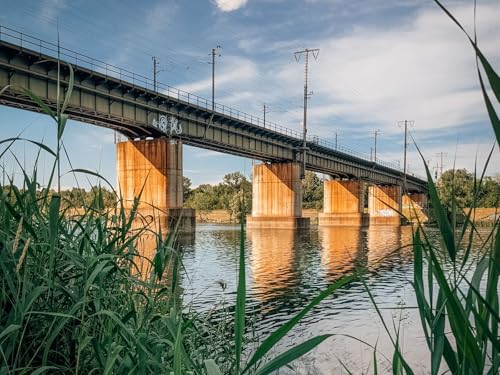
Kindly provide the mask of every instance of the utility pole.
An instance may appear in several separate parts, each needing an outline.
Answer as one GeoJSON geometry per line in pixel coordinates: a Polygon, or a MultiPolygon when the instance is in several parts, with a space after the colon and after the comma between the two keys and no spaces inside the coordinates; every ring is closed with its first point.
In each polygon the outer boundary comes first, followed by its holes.
{"type": "Polygon", "coordinates": [[[215,60],[216,54],[218,57],[222,56],[216,52],[222,47],[219,45],[217,45],[216,48],[212,48],[212,53],[211,51],[212,59],[212,63],[211,61],[212,69],[212,111],[214,114],[215,110],[215,60]]]}
{"type": "Polygon", "coordinates": [[[406,171],[407,173],[407,125],[408,121],[406,119],[404,122],[404,147],[403,174],[403,195],[407,194],[406,193],[407,179],[406,171]]]}
{"type": "Polygon", "coordinates": [[[299,62],[301,55],[305,54],[304,82],[304,102],[303,125],[303,155],[301,176],[302,180],[305,176],[306,164],[307,138],[307,101],[312,93],[308,93],[308,71],[309,53],[311,53],[316,61],[320,50],[318,49],[303,49],[305,50],[298,51],[294,53],[295,58],[297,62],[299,62]]]}
{"type": "MultiPolygon", "coordinates": [[[[413,120],[404,120],[404,146],[403,165],[403,194],[407,193],[406,192],[407,182],[407,148],[408,144],[407,139],[408,125],[413,126],[414,122],[413,120]]],[[[402,125],[403,121],[401,121],[397,123],[401,125],[402,125]]]]}
{"type": "Polygon", "coordinates": [[[156,56],[152,56],[153,68],[153,91],[157,92],[157,81],[158,67],[159,63],[157,60],[156,56]]]}
{"type": "Polygon", "coordinates": [[[263,103],[263,125],[265,129],[266,123],[266,113],[267,113],[271,112],[267,110],[266,105],[267,104],[263,103]]]}
{"type": "Polygon", "coordinates": [[[374,133],[374,156],[373,160],[376,164],[377,160],[377,137],[379,133],[380,135],[380,130],[376,130],[374,133]]]}
{"type": "Polygon", "coordinates": [[[444,165],[443,158],[448,155],[447,154],[446,152],[440,152],[436,154],[440,159],[439,171],[440,171],[439,177],[441,177],[443,173],[443,169],[444,165]]]}

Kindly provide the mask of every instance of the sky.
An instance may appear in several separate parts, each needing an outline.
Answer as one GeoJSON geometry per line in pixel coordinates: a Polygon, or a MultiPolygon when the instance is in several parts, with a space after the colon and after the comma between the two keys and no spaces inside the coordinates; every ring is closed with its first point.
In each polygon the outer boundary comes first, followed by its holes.
{"type": "MultiPolygon", "coordinates": [[[[423,163],[415,147],[416,143],[433,169],[442,163],[439,153],[443,153],[443,168],[483,168],[488,153],[494,145],[494,135],[489,122],[478,81],[474,52],[464,35],[431,0],[152,0],[145,1],[76,0],[0,0],[0,24],[47,41],[57,42],[58,29],[62,46],[151,78],[153,55],[159,62],[158,81],[207,98],[211,98],[211,49],[221,45],[215,66],[216,102],[262,117],[264,103],[267,109],[266,120],[300,131],[303,109],[304,59],[296,61],[294,52],[307,48],[320,50],[316,60],[310,55],[309,74],[308,133],[333,142],[337,136],[339,145],[370,155],[377,130],[377,159],[402,163],[404,142],[403,120],[410,120],[409,171],[423,176],[423,163]]],[[[63,173],[77,167],[97,172],[116,186],[114,131],[70,120],[64,135],[64,142],[70,163],[63,161],[63,173]]],[[[226,173],[239,171],[250,177],[252,160],[184,146],[184,175],[190,178],[194,186],[205,183],[218,183],[226,173]]],[[[0,106],[0,139],[21,135],[54,147],[56,134],[54,126],[46,116],[0,106]]],[[[476,25],[479,46],[496,71],[500,71],[500,2],[479,0],[476,25]]],[[[12,148],[17,161],[10,152],[4,154],[0,162],[8,174],[19,177],[18,163],[31,170],[37,157],[37,147],[21,141],[12,148]]],[[[444,2],[472,35],[473,31],[473,0],[444,2]]],[[[87,187],[97,181],[93,178],[65,173],[62,179],[63,187],[80,186],[87,187]]],[[[42,186],[46,181],[52,158],[42,152],[37,163],[42,186]]],[[[500,173],[499,150],[496,146],[486,174],[500,173]]]]}

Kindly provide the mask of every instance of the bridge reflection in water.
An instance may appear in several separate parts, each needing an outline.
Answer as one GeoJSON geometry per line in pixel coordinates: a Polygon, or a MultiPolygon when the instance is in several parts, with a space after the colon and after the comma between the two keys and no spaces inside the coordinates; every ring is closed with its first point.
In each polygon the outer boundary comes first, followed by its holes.
{"type": "MultiPolygon", "coordinates": [[[[134,262],[132,274],[137,276],[146,281],[153,270],[153,261],[160,244],[159,237],[165,240],[168,232],[166,220],[158,210],[151,209],[149,210],[138,210],[135,218],[132,222],[130,235],[138,235],[134,242],[135,249],[137,254],[134,258],[134,262]],[[157,217],[162,216],[163,221],[157,217]]],[[[182,258],[182,251],[194,243],[194,233],[179,233],[174,236],[173,248],[182,258]]],[[[171,278],[172,265],[169,261],[162,277],[166,280],[171,278]]]]}
{"type": "Polygon", "coordinates": [[[319,236],[322,249],[321,261],[328,279],[332,281],[354,270],[355,267],[362,266],[361,258],[363,253],[361,239],[361,231],[359,227],[319,227],[319,236]]]}
{"type": "Polygon", "coordinates": [[[251,243],[251,253],[249,256],[249,261],[253,282],[253,293],[256,299],[261,300],[269,300],[274,299],[287,293],[288,288],[297,281],[296,269],[294,266],[295,246],[297,235],[297,231],[286,229],[275,230],[267,229],[252,229],[247,232],[247,236],[251,243]]]}
{"type": "MultiPolygon", "coordinates": [[[[246,231],[247,297],[248,320],[254,322],[252,326],[259,337],[264,338],[297,313],[309,302],[335,280],[354,271],[355,267],[368,267],[370,271],[366,275],[367,282],[388,321],[394,316],[399,317],[402,300],[407,302],[409,307],[414,305],[410,282],[412,278],[411,248],[401,246],[411,243],[411,227],[396,228],[390,227],[366,228],[350,227],[312,227],[308,231],[254,229],[246,231]]],[[[384,333],[377,315],[362,283],[354,282],[320,304],[303,319],[300,325],[279,345],[278,352],[313,335],[331,333],[338,335],[328,340],[304,360],[314,362],[314,370],[299,367],[297,373],[332,374],[344,371],[337,360],[338,355],[356,374],[367,368],[373,353],[371,349],[340,335],[349,334],[374,344],[386,355],[391,355],[393,351],[392,345],[384,333]]],[[[239,226],[200,224],[196,230],[196,237],[193,245],[188,245],[183,254],[182,288],[185,302],[195,311],[206,311],[234,305],[237,285],[239,226]],[[218,280],[224,280],[225,289],[218,285],[218,280]]],[[[410,309],[405,315],[404,327],[406,333],[418,330],[419,314],[410,309]]],[[[412,342],[413,360],[418,363],[423,360],[420,349],[425,347],[425,339],[412,342]]]]}
{"type": "Polygon", "coordinates": [[[374,271],[389,264],[411,261],[411,227],[380,226],[369,228],[338,226],[330,227],[320,227],[316,230],[308,231],[253,229],[246,232],[249,241],[248,260],[253,284],[251,294],[258,302],[274,301],[303,288],[303,284],[313,278],[320,277],[325,286],[345,275],[353,272],[357,269],[367,269],[374,271]]]}

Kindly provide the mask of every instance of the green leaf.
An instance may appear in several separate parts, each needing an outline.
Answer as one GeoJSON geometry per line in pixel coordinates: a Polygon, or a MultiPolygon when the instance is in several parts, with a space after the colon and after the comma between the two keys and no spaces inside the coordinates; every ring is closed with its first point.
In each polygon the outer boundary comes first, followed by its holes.
{"type": "MultiPolygon", "coordinates": [[[[26,141],[35,145],[39,147],[49,153],[55,157],[56,157],[56,153],[49,148],[49,147],[42,143],[28,139],[17,137],[13,137],[15,138],[9,138],[1,140],[0,143],[1,144],[9,142],[13,143],[17,141],[26,141]]],[[[0,156],[1,158],[3,155],[7,150],[4,150],[0,156]]],[[[7,146],[10,147],[10,146],[11,145],[7,146]]]]}
{"type": "Polygon", "coordinates": [[[207,375],[222,375],[222,373],[221,371],[213,359],[209,359],[204,361],[205,366],[207,371],[207,375]]]}
{"type": "Polygon", "coordinates": [[[500,146],[500,121],[490,100],[486,92],[481,73],[480,72],[478,68],[478,74],[483,95],[487,110],[497,141],[497,142],[500,146]]]}
{"type": "Polygon", "coordinates": [[[113,368],[115,364],[120,358],[120,352],[125,348],[124,346],[113,343],[111,346],[111,352],[108,357],[106,362],[105,367],[103,374],[104,375],[106,375],[114,373],[113,368]]]}
{"type": "Polygon", "coordinates": [[[312,350],[326,339],[333,335],[329,334],[325,334],[310,339],[300,344],[295,346],[266,363],[263,367],[259,368],[255,374],[256,375],[264,375],[269,374],[274,371],[288,364],[294,360],[302,356],[312,350]]]}
{"type": "MultiPolygon", "coordinates": [[[[456,258],[456,249],[453,232],[452,230],[445,211],[443,205],[442,205],[438,195],[437,190],[428,167],[425,162],[424,165],[428,182],[428,187],[429,191],[430,201],[435,213],[436,218],[440,231],[440,233],[443,239],[445,246],[450,257],[454,262],[456,258]]],[[[416,148],[422,159],[425,160],[419,148],[415,145],[416,148]]]]}
{"type": "Polygon", "coordinates": [[[435,317],[435,321],[433,325],[433,340],[434,338],[433,347],[431,353],[431,374],[436,375],[438,374],[441,361],[443,355],[444,347],[444,341],[445,335],[444,331],[445,325],[445,317],[444,310],[445,298],[444,293],[440,290],[438,294],[437,305],[437,312],[435,317]]]}
{"type": "Polygon", "coordinates": [[[21,327],[22,326],[18,325],[11,324],[0,333],[0,339],[1,339],[6,336],[7,336],[11,333],[15,331],[20,329],[21,327]]]}
{"type": "Polygon", "coordinates": [[[61,139],[64,132],[65,127],[68,119],[68,115],[64,113],[61,113],[59,117],[58,126],[58,130],[57,135],[58,139],[61,139]]]}
{"type": "Polygon", "coordinates": [[[56,370],[55,373],[58,370],[63,370],[55,366],[43,366],[38,368],[34,371],[29,373],[32,375],[37,375],[46,373],[50,373],[49,369],[50,370],[56,370]]]}
{"type": "MultiPolygon", "coordinates": [[[[402,374],[402,363],[401,356],[398,345],[397,344],[393,354],[392,363],[392,371],[393,375],[398,375],[402,374]]],[[[399,339],[399,338],[400,337],[396,338],[399,339]]]]}
{"type": "Polygon", "coordinates": [[[180,322],[178,325],[177,332],[175,340],[174,353],[174,363],[173,361],[174,369],[174,375],[182,375],[182,325],[180,322]]]}
{"type": "Polygon", "coordinates": [[[446,300],[446,310],[448,314],[448,319],[451,328],[456,340],[457,347],[462,353],[469,366],[473,366],[473,371],[481,373],[481,354],[474,336],[469,321],[457,295],[455,291],[449,284],[439,260],[431,246],[429,249],[430,261],[433,265],[433,272],[446,300]]]}
{"type": "Polygon", "coordinates": [[[49,209],[49,234],[50,248],[49,263],[51,279],[52,280],[51,285],[52,286],[54,285],[55,277],[55,272],[56,264],[55,266],[56,254],[56,243],[58,239],[59,217],[60,202],[61,200],[59,194],[53,194],[50,204],[49,209]]]}
{"type": "Polygon", "coordinates": [[[245,323],[246,286],[245,265],[245,236],[243,224],[241,222],[240,235],[240,243],[239,266],[239,271],[237,293],[237,297],[235,313],[235,356],[236,374],[240,374],[241,356],[245,323]]]}
{"type": "Polygon", "coordinates": [[[23,88],[24,93],[29,96],[31,100],[32,100],[41,108],[44,113],[50,116],[53,120],[57,122],[57,120],[56,116],[50,107],[42,101],[42,99],[35,94],[30,90],[25,88],[23,88]]]}
{"type": "Polygon", "coordinates": [[[3,95],[4,92],[8,89],[9,89],[10,85],[7,85],[1,89],[0,92],[0,96],[3,95]]]}
{"type": "Polygon", "coordinates": [[[73,89],[74,85],[74,72],[73,68],[71,64],[68,64],[68,66],[70,74],[69,81],[66,93],[65,94],[65,99],[62,106],[61,113],[64,113],[67,107],[72,94],[73,89]]]}

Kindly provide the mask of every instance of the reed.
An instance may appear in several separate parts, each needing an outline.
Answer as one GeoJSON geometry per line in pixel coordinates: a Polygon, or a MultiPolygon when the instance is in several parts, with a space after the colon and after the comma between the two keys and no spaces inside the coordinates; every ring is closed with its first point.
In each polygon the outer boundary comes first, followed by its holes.
{"type": "MultiPolygon", "coordinates": [[[[429,234],[429,230],[419,221],[413,229],[414,271],[413,287],[416,295],[422,329],[430,355],[430,362],[428,367],[433,375],[448,371],[452,374],[498,374],[500,370],[499,300],[498,285],[500,270],[500,222],[499,218],[487,231],[478,229],[474,221],[473,211],[479,198],[486,169],[500,142],[500,121],[487,91],[483,75],[486,75],[493,96],[500,103],[500,78],[481,51],[475,35],[471,37],[452,14],[438,1],[438,0],[434,1],[467,37],[477,57],[477,72],[485,104],[496,139],[483,169],[479,176],[475,172],[472,209],[468,210],[458,205],[456,200],[452,200],[451,215],[447,215],[447,211],[440,200],[430,172],[424,158],[421,154],[428,181],[430,202],[438,227],[439,241],[433,240],[429,234]],[[474,251],[480,254],[477,261],[471,263],[471,254],[474,251]],[[457,225],[457,213],[466,218],[462,224],[457,225]],[[478,249],[476,243],[481,243],[478,249]]],[[[414,372],[405,359],[399,343],[399,330],[390,331],[381,314],[378,314],[394,346],[392,369],[394,374],[413,374],[414,372]]],[[[377,311],[377,304],[366,288],[377,311]]],[[[376,365],[376,350],[374,350],[374,361],[376,365]]],[[[377,373],[377,365],[373,371],[377,373]]]]}
{"type": "MultiPolygon", "coordinates": [[[[6,146],[0,158],[18,141],[32,142],[39,149],[33,170],[29,174],[14,156],[23,175],[23,189],[17,188],[12,178],[1,190],[0,207],[0,373],[68,373],[81,374],[96,373],[237,374],[269,374],[311,350],[331,335],[324,335],[308,340],[271,359],[268,353],[311,309],[336,290],[352,280],[352,276],[341,279],[314,299],[298,314],[264,340],[254,354],[245,353],[245,345],[250,339],[246,322],[245,250],[243,224],[241,230],[240,257],[236,306],[234,316],[226,309],[219,313],[218,319],[194,313],[183,306],[178,285],[181,258],[175,243],[175,230],[164,236],[148,227],[138,226],[140,193],[130,210],[125,210],[121,197],[115,191],[116,203],[112,209],[104,209],[102,191],[98,188],[95,199],[89,204],[68,201],[60,193],[60,161],[65,152],[63,137],[68,117],[65,112],[73,87],[73,72],[70,65],[70,80],[65,88],[59,88],[55,108],[50,107],[29,90],[22,88],[9,88],[23,91],[55,122],[57,144],[55,150],[35,141],[13,138],[1,141],[6,146]],[[47,186],[57,185],[57,192],[37,188],[37,161],[42,151],[54,157],[47,186]],[[152,236],[157,243],[153,260],[140,256],[139,242],[143,236],[152,236]]],[[[74,169],[69,173],[92,175],[112,187],[102,176],[88,170],[74,169]]]]}

